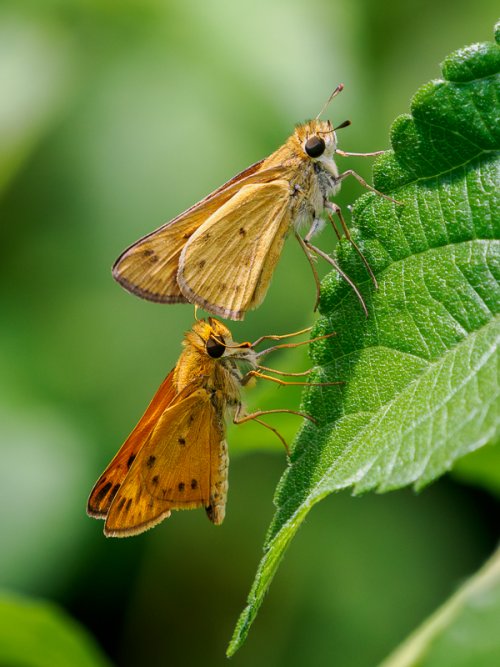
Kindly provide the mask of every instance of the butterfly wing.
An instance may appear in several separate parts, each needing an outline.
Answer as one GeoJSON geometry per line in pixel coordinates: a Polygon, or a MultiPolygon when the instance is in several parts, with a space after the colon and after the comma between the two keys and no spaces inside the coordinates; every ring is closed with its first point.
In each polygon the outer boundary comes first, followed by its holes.
{"type": "Polygon", "coordinates": [[[263,182],[276,178],[281,171],[280,166],[261,170],[262,160],[243,171],[199,202],[166,224],[140,239],[123,252],[113,266],[113,277],[127,290],[141,297],[152,301],[168,303],[185,302],[186,298],[180,290],[176,279],[180,254],[186,242],[197,229],[244,185],[256,181],[263,182]]]}
{"type": "Polygon", "coordinates": [[[227,480],[227,456],[222,419],[217,415],[210,399],[210,394],[203,388],[193,390],[187,396],[167,409],[160,418],[135,459],[124,481],[117,492],[107,514],[105,532],[107,536],[123,537],[138,534],[152,527],[170,515],[171,510],[205,507],[210,518],[215,524],[223,521],[227,480]]]}
{"type": "Polygon", "coordinates": [[[174,371],[172,370],[160,386],[143,415],[118,452],[94,486],[88,501],[87,511],[89,515],[98,518],[105,518],[113,499],[129,471],[141,447],[160,417],[176,396],[176,391],[173,382],[174,371]]]}
{"type": "Polygon", "coordinates": [[[217,315],[236,320],[243,319],[247,310],[257,307],[264,298],[290,226],[290,186],[287,180],[282,179],[262,184],[248,184],[243,187],[211,216],[188,240],[181,254],[177,279],[182,292],[188,300],[217,315]]]}

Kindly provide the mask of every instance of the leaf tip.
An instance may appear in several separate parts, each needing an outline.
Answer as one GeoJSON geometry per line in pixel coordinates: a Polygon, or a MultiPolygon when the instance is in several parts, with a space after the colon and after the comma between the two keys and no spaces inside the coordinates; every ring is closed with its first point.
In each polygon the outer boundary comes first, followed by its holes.
{"type": "Polygon", "coordinates": [[[251,605],[249,603],[241,614],[238,620],[231,639],[226,651],[226,657],[231,658],[237,652],[244,642],[247,636],[253,619],[250,618],[252,609],[251,605]]]}
{"type": "Polygon", "coordinates": [[[500,67],[500,51],[498,47],[500,44],[500,21],[494,27],[495,42],[491,42],[475,43],[458,50],[446,57],[441,66],[442,71],[444,78],[451,82],[462,83],[470,82],[476,79],[488,77],[497,73],[500,67]]]}

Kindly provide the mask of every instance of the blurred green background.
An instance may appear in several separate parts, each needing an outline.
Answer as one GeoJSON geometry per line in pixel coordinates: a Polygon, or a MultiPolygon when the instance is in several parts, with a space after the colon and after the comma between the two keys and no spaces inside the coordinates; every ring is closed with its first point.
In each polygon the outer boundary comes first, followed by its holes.
{"type": "MultiPolygon", "coordinates": [[[[408,110],[410,97],[419,85],[439,75],[438,63],[451,51],[471,42],[490,40],[498,6],[491,0],[382,2],[351,0],[197,2],[141,0],[46,0],[42,2],[3,1],[0,5],[0,207],[1,233],[0,414],[1,422],[0,587],[58,603],[92,633],[114,663],[121,665],[225,665],[224,650],[249,589],[273,509],[272,492],[286,464],[284,452],[272,434],[251,424],[230,429],[230,493],[224,527],[215,529],[201,512],[179,513],[151,532],[129,540],[105,540],[101,524],[85,516],[86,496],[179,355],[181,337],[194,318],[191,306],[162,306],[139,300],[124,292],[110,277],[110,264],[127,245],[183,210],[236,173],[279,147],[297,122],[316,115],[333,88],[342,80],[346,87],[327,112],[336,124],[349,117],[354,125],[340,132],[340,148],[356,152],[388,148],[388,129],[395,116],[408,110]]],[[[410,491],[353,499],[347,493],[333,496],[316,508],[287,555],[245,648],[233,658],[233,664],[373,666],[484,561],[497,539],[493,497],[447,478],[417,496],[410,491]]],[[[232,328],[236,339],[254,339],[263,333],[287,333],[313,323],[314,282],[300,248],[290,240],[263,306],[232,328]]],[[[254,407],[297,407],[299,392],[271,387],[256,389],[249,401],[254,407]]],[[[308,367],[304,353],[272,362],[293,369],[308,367]]],[[[346,184],[338,201],[346,207],[361,192],[358,184],[346,184]]],[[[347,163],[369,179],[371,161],[349,159],[347,163]]],[[[300,421],[291,416],[279,422],[290,440],[300,421]]],[[[318,243],[328,252],[334,244],[333,234],[327,228],[318,243]]]]}

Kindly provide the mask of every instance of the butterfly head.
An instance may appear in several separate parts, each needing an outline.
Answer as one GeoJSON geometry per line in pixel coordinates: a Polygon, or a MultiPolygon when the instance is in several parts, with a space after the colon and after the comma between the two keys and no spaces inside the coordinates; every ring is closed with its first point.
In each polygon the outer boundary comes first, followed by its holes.
{"type": "Polygon", "coordinates": [[[305,158],[320,162],[332,160],[334,154],[337,147],[337,140],[335,131],[330,121],[325,121],[314,119],[296,127],[295,132],[295,138],[299,144],[305,158]]]}
{"type": "Polygon", "coordinates": [[[213,359],[220,359],[222,363],[228,360],[243,361],[255,366],[255,353],[251,343],[237,343],[233,341],[231,332],[223,323],[210,316],[207,320],[199,320],[195,322],[192,329],[187,335],[187,340],[191,344],[201,353],[213,359]]]}

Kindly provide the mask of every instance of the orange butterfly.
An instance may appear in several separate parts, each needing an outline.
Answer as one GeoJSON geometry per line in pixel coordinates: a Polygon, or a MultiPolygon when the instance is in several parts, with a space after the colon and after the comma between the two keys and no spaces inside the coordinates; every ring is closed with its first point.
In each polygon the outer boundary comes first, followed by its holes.
{"type": "MultiPolygon", "coordinates": [[[[382,152],[357,154],[338,150],[335,130],[347,126],[349,120],[334,129],[329,121],[318,121],[321,111],[316,119],[297,126],[285,144],[267,158],[249,167],[177,217],[139,240],[123,252],[113,266],[113,276],[127,290],[145,299],[162,303],[191,302],[216,315],[235,320],[243,319],[247,311],[258,307],[264,298],[288,233],[293,230],[310,263],[316,283],[317,296],[316,305],[319,299],[319,280],[313,261],[312,252],[326,259],[352,285],[366,312],[366,306],[357,288],[341,270],[334,259],[312,244],[310,239],[324,225],[320,215],[326,210],[335,230],[340,235],[333,221],[332,213],[337,215],[344,233],[364,261],[376,287],[376,280],[367,262],[351,238],[339,206],[328,199],[338,193],[342,182],[348,176],[353,176],[364,186],[378,193],[351,169],[340,174],[334,159],[335,155],[376,155],[382,152]],[[304,223],[310,228],[303,239],[297,231],[304,223]]],[[[336,88],[323,108],[343,89],[342,83],[336,88]]]]}
{"type": "Polygon", "coordinates": [[[283,384],[307,384],[303,382],[286,382],[264,374],[262,370],[279,373],[258,364],[259,358],[273,350],[285,347],[295,347],[309,342],[280,344],[260,352],[255,351],[255,346],[265,339],[278,340],[289,336],[263,336],[254,343],[234,343],[230,331],[217,319],[197,320],[183,341],[184,349],[175,367],[163,382],[140,420],[93,488],[88,501],[88,515],[105,520],[104,532],[107,536],[122,537],[138,534],[152,527],[170,515],[172,510],[204,507],[208,517],[216,525],[224,520],[227,490],[228,454],[225,439],[225,416],[232,413],[235,424],[255,420],[279,435],[275,429],[259,419],[262,415],[287,411],[315,421],[306,414],[285,409],[261,411],[243,416],[240,389],[255,377],[261,377],[283,384]],[[239,368],[246,365],[246,373],[239,368]]]}

